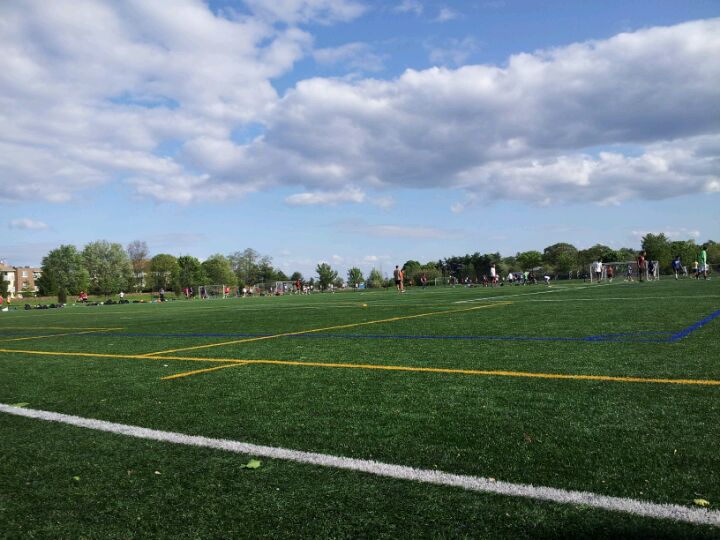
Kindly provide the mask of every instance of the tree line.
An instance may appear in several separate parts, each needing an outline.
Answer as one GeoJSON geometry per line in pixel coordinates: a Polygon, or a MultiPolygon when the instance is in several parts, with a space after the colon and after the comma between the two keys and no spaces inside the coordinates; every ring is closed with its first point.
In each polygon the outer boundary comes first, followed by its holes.
{"type": "MultiPolygon", "coordinates": [[[[279,281],[298,281],[324,290],[332,285],[365,286],[372,288],[388,286],[388,278],[374,267],[366,278],[356,266],[349,270],[345,279],[327,263],[317,264],[316,275],[306,279],[299,271],[288,275],[272,266],[272,258],[249,248],[226,255],[215,254],[202,261],[190,255],[176,256],[162,252],[151,257],[145,241],[133,241],[125,248],[120,244],[101,240],[88,243],[81,251],[72,245],[63,245],[50,251],[42,260],[41,276],[37,284],[42,295],[57,295],[61,300],[69,294],[75,295],[82,291],[100,295],[111,295],[121,291],[166,290],[178,293],[184,289],[210,284],[242,287],[279,281]]],[[[600,243],[586,249],[579,249],[568,243],[556,243],[540,251],[531,250],[504,257],[499,253],[476,253],[449,257],[423,264],[415,260],[407,260],[403,266],[407,282],[418,284],[423,273],[431,284],[435,278],[451,276],[461,281],[465,279],[478,280],[489,273],[492,264],[500,274],[542,267],[543,271],[562,278],[582,274],[593,261],[610,262],[633,261],[638,251],[630,248],[614,249],[600,243]]],[[[672,259],[678,255],[687,266],[696,258],[701,246],[693,240],[671,241],[664,233],[643,235],[641,249],[647,252],[647,259],[659,261],[662,272],[670,273],[672,259]]],[[[709,261],[720,261],[720,244],[714,241],[705,242],[709,261]]]]}

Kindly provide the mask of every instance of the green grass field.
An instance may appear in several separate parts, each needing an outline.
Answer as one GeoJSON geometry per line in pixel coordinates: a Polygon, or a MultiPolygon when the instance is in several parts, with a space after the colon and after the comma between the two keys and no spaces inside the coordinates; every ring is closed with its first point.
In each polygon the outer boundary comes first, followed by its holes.
{"type": "MultiPolygon", "coordinates": [[[[0,403],[153,429],[471,476],[502,482],[677,505],[720,516],[720,281],[664,280],[660,282],[600,285],[564,283],[555,286],[413,289],[402,295],[389,291],[101,306],[0,313],[0,403]],[[708,510],[699,510],[695,498],[710,501],[708,510]]],[[[478,491],[282,459],[148,440],[1,412],[0,417],[0,536],[9,538],[250,537],[559,537],[718,538],[720,528],[568,503],[478,491]],[[242,468],[253,457],[262,462],[260,469],[242,468]]]]}

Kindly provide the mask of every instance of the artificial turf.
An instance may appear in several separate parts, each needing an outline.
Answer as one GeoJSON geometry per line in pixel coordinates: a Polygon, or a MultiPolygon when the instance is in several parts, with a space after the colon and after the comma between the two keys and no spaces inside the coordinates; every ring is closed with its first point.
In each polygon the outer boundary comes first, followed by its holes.
{"type": "MultiPolygon", "coordinates": [[[[720,318],[707,320],[720,309],[720,282],[663,280],[655,283],[571,284],[519,287],[414,289],[405,294],[381,291],[111,306],[71,306],[57,310],[0,313],[0,350],[47,352],[0,352],[0,402],[165,430],[493,478],[506,481],[689,506],[699,497],[720,508],[719,386],[369,369],[376,366],[720,381],[720,318]],[[201,358],[355,365],[363,368],[253,363],[171,380],[162,377],[221,365],[201,358]],[[57,351],[134,357],[59,356],[57,351]],[[89,327],[114,330],[78,334],[89,327]],[[180,349],[150,358],[136,356],[180,349]]],[[[268,459],[257,471],[239,468],[251,457],[145,441],[0,414],[0,526],[8,537],[250,536],[414,537],[421,536],[483,537],[606,536],[641,537],[714,537],[716,529],[580,507],[470,492],[268,459]]]]}

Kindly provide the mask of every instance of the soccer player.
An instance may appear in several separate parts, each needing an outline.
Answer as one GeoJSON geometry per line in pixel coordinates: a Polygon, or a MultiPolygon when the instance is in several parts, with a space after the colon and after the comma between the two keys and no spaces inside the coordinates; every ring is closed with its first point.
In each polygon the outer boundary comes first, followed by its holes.
{"type": "Polygon", "coordinates": [[[676,280],[679,279],[680,274],[682,271],[682,265],[681,260],[679,254],[678,256],[677,254],[672,262],[672,266],[676,280]]]}
{"type": "Polygon", "coordinates": [[[646,251],[641,251],[637,258],[637,266],[638,278],[639,282],[643,282],[643,274],[646,268],[646,251]]]}
{"type": "Polygon", "coordinates": [[[614,268],[612,265],[608,265],[606,270],[608,282],[611,283],[613,282],[614,274],[614,268]]]}
{"type": "Polygon", "coordinates": [[[490,281],[491,287],[495,287],[495,285],[497,282],[497,276],[496,267],[494,263],[492,263],[490,269],[490,281]]]}
{"type": "Polygon", "coordinates": [[[627,268],[625,281],[630,281],[630,282],[634,281],[633,278],[632,264],[628,264],[627,268]]]}
{"type": "Polygon", "coordinates": [[[703,274],[705,280],[709,279],[708,278],[708,273],[707,256],[706,245],[703,245],[699,254],[698,259],[699,266],[698,279],[699,279],[700,274],[703,274]]]}
{"type": "Polygon", "coordinates": [[[397,264],[393,272],[393,275],[396,287],[399,293],[401,290],[401,280],[400,276],[401,272],[398,265],[397,264]]]}
{"type": "Polygon", "coordinates": [[[593,264],[593,271],[595,275],[596,281],[600,281],[601,276],[602,272],[602,263],[598,260],[596,260],[593,264]]]}

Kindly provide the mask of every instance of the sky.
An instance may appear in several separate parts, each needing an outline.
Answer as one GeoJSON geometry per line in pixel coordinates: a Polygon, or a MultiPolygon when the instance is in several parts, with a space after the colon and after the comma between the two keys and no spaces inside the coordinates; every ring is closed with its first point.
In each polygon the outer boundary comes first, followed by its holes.
{"type": "Polygon", "coordinates": [[[101,239],[126,245],[133,240],[146,240],[152,254],[193,255],[201,259],[251,248],[272,258],[275,268],[311,277],[318,262],[327,262],[343,275],[352,265],[385,273],[408,260],[429,261],[472,252],[512,254],[566,241],[582,249],[598,243],[638,248],[643,234],[663,232],[672,239],[720,240],[720,4],[714,0],[597,1],[249,0],[243,1],[145,0],[8,0],[0,3],[0,259],[11,265],[38,265],[49,250],[68,243],[78,246],[101,239]]]}

